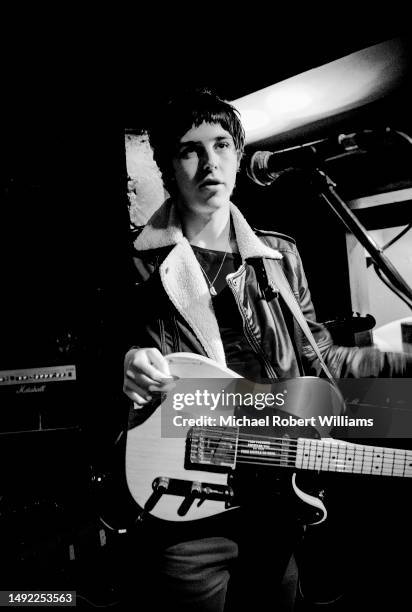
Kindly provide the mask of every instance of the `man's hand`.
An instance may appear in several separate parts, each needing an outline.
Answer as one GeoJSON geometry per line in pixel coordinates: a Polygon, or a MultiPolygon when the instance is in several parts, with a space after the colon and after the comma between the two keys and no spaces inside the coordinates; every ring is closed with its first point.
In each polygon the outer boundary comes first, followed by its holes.
{"type": "Polygon", "coordinates": [[[154,348],[130,349],[125,357],[124,364],[124,381],[123,390],[126,395],[135,403],[136,407],[142,407],[152,400],[152,394],[167,392],[175,386],[174,380],[170,373],[168,363],[158,349],[154,348]]]}

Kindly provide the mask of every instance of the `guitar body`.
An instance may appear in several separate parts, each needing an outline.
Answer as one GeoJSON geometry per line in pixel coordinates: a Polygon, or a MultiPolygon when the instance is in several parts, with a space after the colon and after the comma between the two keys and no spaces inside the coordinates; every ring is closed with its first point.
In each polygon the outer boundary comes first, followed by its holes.
{"type": "MultiPolygon", "coordinates": [[[[151,505],[150,501],[154,493],[153,484],[161,477],[187,482],[187,488],[177,495],[162,495],[150,512],[152,516],[166,520],[180,521],[200,519],[225,511],[225,502],[207,499],[198,508],[197,503],[193,503],[188,514],[179,517],[178,511],[190,491],[193,482],[205,482],[225,488],[228,484],[228,473],[198,471],[191,469],[186,469],[184,465],[186,448],[186,438],[161,438],[161,409],[159,408],[142,424],[129,431],[127,436],[126,457],[126,478],[129,491],[141,509],[147,509],[147,502],[151,505]]],[[[182,430],[187,434],[191,427],[187,427],[182,430]]]]}
{"type": "Polygon", "coordinates": [[[139,423],[130,428],[127,435],[126,454],[126,481],[132,497],[143,512],[167,521],[185,521],[202,519],[229,510],[238,504],[234,482],[242,479],[242,473],[250,474],[255,468],[248,460],[248,454],[258,460],[257,469],[272,470],[272,465],[265,466],[266,457],[272,458],[283,468],[281,472],[289,477],[291,489],[306,502],[320,509],[323,503],[307,494],[300,495],[289,459],[290,449],[296,447],[296,437],[318,438],[328,434],[328,430],[318,431],[312,427],[272,427],[273,415],[284,416],[309,417],[315,414],[339,414],[342,410],[342,400],[335,388],[326,380],[309,377],[277,382],[272,385],[259,385],[246,381],[230,370],[205,357],[184,353],[168,356],[171,373],[177,378],[176,387],[155,411],[146,416],[144,409],[136,410],[139,423]],[[178,395],[212,387],[228,394],[230,390],[255,393],[271,392],[274,396],[285,399],[281,411],[278,406],[261,408],[228,406],[202,409],[197,405],[177,409],[172,400],[178,395]],[[264,425],[222,426],[219,420],[222,415],[225,423],[228,416],[267,420],[264,425]],[[203,427],[188,420],[214,418],[216,426],[203,427]],[[275,439],[274,446],[268,447],[265,441],[268,435],[275,439]],[[177,417],[180,425],[173,427],[172,420],[177,417]],[[241,454],[244,461],[242,465],[236,465],[241,454]],[[242,435],[248,435],[247,448],[242,435]]]}
{"type": "MultiPolygon", "coordinates": [[[[142,423],[128,430],[126,449],[126,478],[129,491],[140,508],[147,510],[147,503],[153,496],[153,483],[160,477],[166,477],[187,482],[190,490],[191,483],[206,481],[224,488],[228,486],[228,472],[213,472],[198,471],[185,468],[186,438],[191,426],[182,427],[180,438],[162,437],[162,411],[173,411],[173,407],[164,403],[142,423]]],[[[167,357],[171,374],[185,381],[189,379],[223,379],[226,386],[235,378],[240,378],[236,373],[203,356],[187,353],[179,353],[167,357]]],[[[225,502],[207,499],[200,507],[193,503],[189,516],[179,516],[178,512],[188,492],[183,490],[181,495],[162,495],[150,512],[151,515],[165,520],[180,521],[201,519],[225,511],[225,502]]],[[[187,391],[187,384],[182,386],[183,392],[187,391]]],[[[195,416],[184,411],[185,416],[195,416]]],[[[178,392],[179,380],[175,391],[178,392]]]]}

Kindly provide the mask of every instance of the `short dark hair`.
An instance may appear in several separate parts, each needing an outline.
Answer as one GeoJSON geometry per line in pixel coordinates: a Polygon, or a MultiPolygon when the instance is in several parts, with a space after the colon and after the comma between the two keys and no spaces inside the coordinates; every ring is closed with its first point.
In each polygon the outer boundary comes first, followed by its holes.
{"type": "Polygon", "coordinates": [[[153,150],[154,158],[162,174],[164,184],[168,192],[173,196],[175,188],[172,160],[176,153],[178,142],[185,133],[193,127],[197,127],[203,123],[220,124],[222,128],[229,132],[233,139],[239,160],[243,155],[245,140],[245,133],[240,118],[239,112],[228,102],[209,89],[202,88],[184,92],[168,101],[164,109],[159,115],[156,125],[149,130],[150,142],[153,150]]]}

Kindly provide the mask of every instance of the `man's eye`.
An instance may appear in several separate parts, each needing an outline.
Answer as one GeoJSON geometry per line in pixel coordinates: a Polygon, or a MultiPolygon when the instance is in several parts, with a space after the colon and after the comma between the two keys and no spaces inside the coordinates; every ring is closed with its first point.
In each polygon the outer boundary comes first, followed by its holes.
{"type": "Polygon", "coordinates": [[[217,143],[218,148],[223,148],[221,149],[229,148],[231,144],[229,141],[221,141],[217,143]]]}
{"type": "Polygon", "coordinates": [[[196,148],[194,147],[187,147],[185,148],[180,150],[178,156],[181,158],[187,158],[195,154],[196,154],[196,148]]]}

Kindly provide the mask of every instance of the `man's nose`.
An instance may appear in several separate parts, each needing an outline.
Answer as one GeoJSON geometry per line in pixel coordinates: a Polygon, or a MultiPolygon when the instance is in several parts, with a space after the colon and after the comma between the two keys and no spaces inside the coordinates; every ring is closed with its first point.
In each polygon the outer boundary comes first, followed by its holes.
{"type": "Polygon", "coordinates": [[[213,150],[205,150],[204,153],[203,160],[203,164],[205,169],[213,169],[217,167],[217,156],[216,152],[212,149],[213,150]]]}

